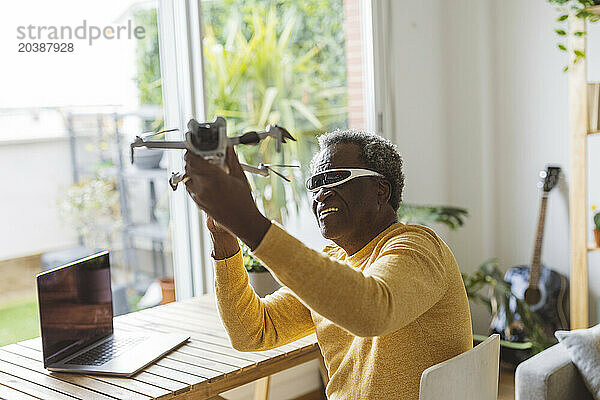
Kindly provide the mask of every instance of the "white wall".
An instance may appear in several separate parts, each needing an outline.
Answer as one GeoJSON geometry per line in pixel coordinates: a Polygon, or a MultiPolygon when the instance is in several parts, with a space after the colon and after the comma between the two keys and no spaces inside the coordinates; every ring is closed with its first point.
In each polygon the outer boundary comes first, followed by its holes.
{"type": "MultiPolygon", "coordinates": [[[[387,122],[392,121],[394,139],[406,159],[406,202],[445,203],[469,208],[470,217],[465,227],[445,235],[463,271],[471,272],[487,258],[498,257],[501,268],[530,263],[539,207],[538,173],[548,162],[562,165],[568,182],[569,166],[567,78],[562,69],[566,61],[563,54],[556,49],[556,13],[545,0],[518,1],[466,0],[412,2],[402,0],[387,2],[391,15],[389,58],[394,66],[382,86],[393,92],[393,116],[387,115],[387,122]]],[[[552,192],[549,201],[542,261],[549,267],[569,275],[568,202],[567,187],[563,185],[552,192]]],[[[597,321],[595,306],[600,289],[600,261],[597,253],[590,256],[591,322],[597,321]]],[[[474,307],[474,330],[485,334],[488,322],[482,308],[474,307]]],[[[600,203],[600,189],[590,180],[591,202],[600,203]]],[[[600,59],[600,33],[598,42],[600,59]]]]}
{"type": "Polygon", "coordinates": [[[0,142],[0,157],[2,168],[0,168],[0,181],[2,185],[0,200],[0,260],[33,254],[64,247],[68,247],[77,243],[76,233],[62,222],[58,214],[57,203],[63,190],[72,183],[72,172],[68,137],[46,140],[24,141],[20,143],[12,142],[0,142]]]}

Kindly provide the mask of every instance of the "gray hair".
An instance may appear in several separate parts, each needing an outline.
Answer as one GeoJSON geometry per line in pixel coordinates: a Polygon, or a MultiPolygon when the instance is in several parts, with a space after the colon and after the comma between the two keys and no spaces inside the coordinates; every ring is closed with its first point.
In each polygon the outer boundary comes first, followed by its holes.
{"type": "MultiPolygon", "coordinates": [[[[345,130],[337,130],[326,133],[318,137],[319,144],[321,150],[342,143],[358,145],[361,150],[361,156],[367,168],[382,174],[391,185],[391,191],[389,203],[396,212],[401,202],[404,185],[404,176],[402,170],[403,163],[402,158],[398,152],[397,146],[388,140],[375,134],[353,129],[345,130]]],[[[310,164],[311,172],[314,173],[316,168],[320,152],[313,157],[310,164]]]]}

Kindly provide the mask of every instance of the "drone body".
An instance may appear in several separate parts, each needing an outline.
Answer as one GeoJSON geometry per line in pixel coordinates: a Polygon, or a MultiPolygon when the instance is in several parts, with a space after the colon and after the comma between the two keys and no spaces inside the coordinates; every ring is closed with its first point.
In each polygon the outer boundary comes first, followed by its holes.
{"type": "MultiPolygon", "coordinates": [[[[251,131],[239,136],[227,137],[226,120],[219,116],[211,123],[199,123],[193,118],[188,123],[188,130],[185,135],[185,141],[156,141],[146,140],[138,135],[130,146],[131,152],[131,162],[134,162],[134,148],[139,147],[169,149],[185,149],[206,159],[210,162],[225,167],[225,161],[226,147],[241,144],[256,144],[267,137],[275,138],[277,152],[281,151],[281,144],[286,143],[286,139],[295,140],[287,130],[276,125],[270,125],[263,131],[259,132],[251,131]]],[[[257,167],[241,164],[243,169],[249,172],[268,177],[271,170],[285,180],[290,181],[282,175],[270,169],[273,165],[261,164],[257,167]]],[[[176,190],[178,183],[190,179],[183,173],[173,173],[169,181],[172,189],[176,190]]],[[[277,165],[281,167],[300,167],[296,166],[277,165]]],[[[174,131],[178,129],[170,129],[162,132],[174,131]]]]}

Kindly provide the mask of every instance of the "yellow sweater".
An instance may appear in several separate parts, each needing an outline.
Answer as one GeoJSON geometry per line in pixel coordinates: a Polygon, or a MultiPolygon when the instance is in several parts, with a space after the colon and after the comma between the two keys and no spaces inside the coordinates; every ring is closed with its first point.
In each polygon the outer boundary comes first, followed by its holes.
{"type": "Polygon", "coordinates": [[[243,351],[258,351],[280,346],[315,332],[327,367],[330,379],[326,392],[329,399],[418,399],[420,377],[424,369],[472,348],[472,332],[468,302],[458,266],[449,248],[431,229],[417,225],[393,224],[351,257],[337,246],[327,246],[323,253],[310,249],[273,223],[254,253],[285,287],[261,300],[250,287],[240,252],[225,260],[217,260],[215,286],[219,311],[234,347],[243,351]]]}

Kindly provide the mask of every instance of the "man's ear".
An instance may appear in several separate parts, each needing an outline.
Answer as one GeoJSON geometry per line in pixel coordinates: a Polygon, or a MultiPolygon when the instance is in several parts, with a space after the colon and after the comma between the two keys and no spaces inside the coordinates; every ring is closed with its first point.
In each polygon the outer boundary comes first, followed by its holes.
{"type": "Polygon", "coordinates": [[[387,204],[391,196],[391,187],[390,183],[386,180],[380,179],[378,185],[378,193],[377,191],[378,199],[380,204],[387,204]]]}

